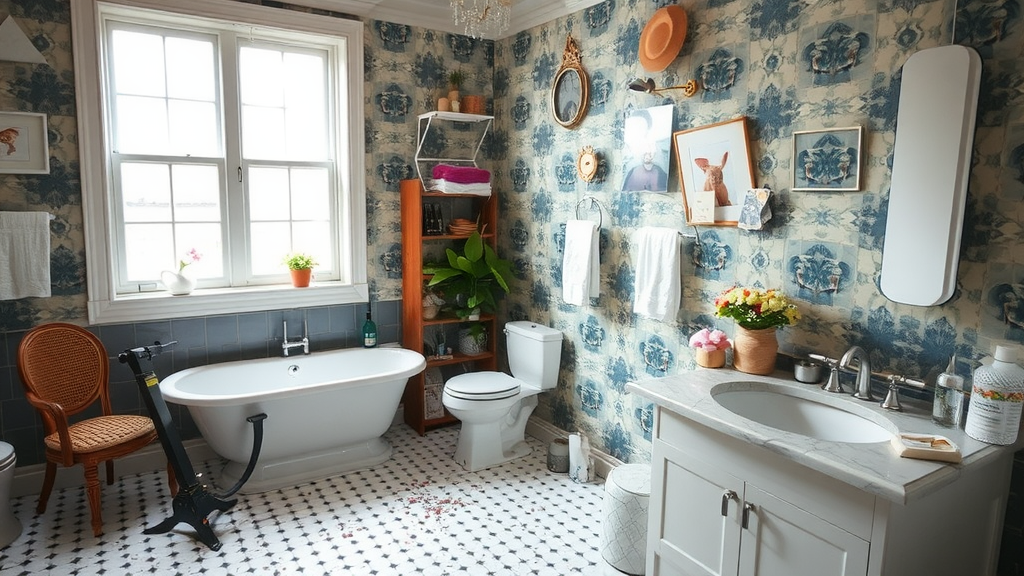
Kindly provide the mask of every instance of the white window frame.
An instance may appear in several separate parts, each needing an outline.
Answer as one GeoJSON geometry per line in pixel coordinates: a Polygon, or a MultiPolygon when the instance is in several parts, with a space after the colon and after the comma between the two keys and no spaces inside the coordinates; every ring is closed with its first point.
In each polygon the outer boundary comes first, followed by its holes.
{"type": "Polygon", "coordinates": [[[291,308],[368,302],[367,267],[363,86],[363,26],[362,22],[271,8],[228,0],[76,0],[71,3],[73,47],[75,66],[83,210],[85,230],[89,322],[93,325],[291,308]],[[338,94],[336,128],[339,136],[336,173],[340,210],[339,228],[344,231],[337,240],[341,280],[315,283],[308,288],[297,289],[285,284],[200,290],[186,296],[170,296],[166,291],[118,294],[114,278],[114,240],[110,232],[112,209],[108,183],[110,176],[110,141],[106,127],[104,67],[101,46],[101,11],[120,7],[147,9],[189,17],[197,17],[285,31],[294,31],[343,39],[347,49],[339,55],[335,73],[346,89],[338,94]]]}

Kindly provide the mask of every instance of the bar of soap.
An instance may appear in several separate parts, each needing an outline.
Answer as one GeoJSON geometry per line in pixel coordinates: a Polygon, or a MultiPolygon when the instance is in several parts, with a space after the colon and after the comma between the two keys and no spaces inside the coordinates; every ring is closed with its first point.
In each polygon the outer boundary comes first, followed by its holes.
{"type": "Polygon", "coordinates": [[[901,457],[957,463],[961,463],[962,457],[958,446],[947,438],[939,435],[903,433],[892,436],[891,443],[897,454],[901,457]]]}

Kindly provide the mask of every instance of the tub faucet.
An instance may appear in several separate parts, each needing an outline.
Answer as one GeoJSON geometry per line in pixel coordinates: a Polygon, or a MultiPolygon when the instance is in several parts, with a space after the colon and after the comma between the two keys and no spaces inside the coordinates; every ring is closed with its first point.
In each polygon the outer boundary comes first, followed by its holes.
{"type": "Polygon", "coordinates": [[[284,356],[289,356],[290,350],[296,347],[302,347],[304,355],[309,355],[308,325],[304,320],[304,332],[303,336],[300,340],[290,341],[288,339],[287,321],[283,321],[283,333],[282,350],[284,356]]]}
{"type": "Polygon", "coordinates": [[[864,400],[874,400],[871,391],[871,368],[867,353],[860,346],[852,346],[842,357],[839,363],[840,368],[856,371],[856,391],[852,394],[856,398],[864,400]],[[850,364],[855,358],[858,362],[857,367],[853,368],[850,364]]]}

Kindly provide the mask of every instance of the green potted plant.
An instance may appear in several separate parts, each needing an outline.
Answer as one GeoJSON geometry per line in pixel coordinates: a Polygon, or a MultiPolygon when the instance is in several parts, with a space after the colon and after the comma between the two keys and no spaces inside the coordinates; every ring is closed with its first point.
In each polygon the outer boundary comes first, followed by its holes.
{"type": "Polygon", "coordinates": [[[447,262],[424,265],[423,273],[431,276],[427,285],[442,290],[447,300],[458,317],[465,320],[476,320],[481,311],[493,313],[496,308],[496,297],[501,290],[508,294],[509,290],[507,279],[511,277],[512,262],[498,257],[495,251],[484,242],[479,232],[473,232],[466,241],[461,255],[450,248],[446,250],[447,262]]]}
{"type": "Polygon", "coordinates": [[[486,352],[487,348],[487,331],[482,323],[478,322],[473,322],[468,327],[459,329],[459,349],[461,353],[471,356],[480,354],[486,352]]]}
{"type": "Polygon", "coordinates": [[[308,287],[312,276],[312,269],[317,263],[312,256],[305,253],[293,253],[285,256],[283,263],[290,269],[293,287],[308,287]]]}
{"type": "Polygon", "coordinates": [[[465,74],[459,69],[455,69],[448,74],[449,90],[448,98],[451,103],[458,102],[460,97],[460,89],[465,80],[465,74]]]}

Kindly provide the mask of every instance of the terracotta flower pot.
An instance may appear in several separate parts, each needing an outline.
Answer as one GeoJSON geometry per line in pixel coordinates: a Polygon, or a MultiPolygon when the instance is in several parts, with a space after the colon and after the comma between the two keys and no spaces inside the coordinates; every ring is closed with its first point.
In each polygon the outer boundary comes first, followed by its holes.
{"type": "Polygon", "coordinates": [[[750,330],[737,326],[733,346],[734,350],[733,365],[736,370],[751,374],[765,375],[770,374],[775,370],[776,355],[778,350],[777,329],[773,328],[750,330]]]}
{"type": "Polygon", "coordinates": [[[307,269],[290,270],[291,277],[293,286],[299,288],[308,287],[310,283],[312,273],[312,269],[307,268],[307,269]]]}
{"type": "Polygon", "coordinates": [[[695,361],[699,366],[707,368],[720,368],[725,365],[726,355],[725,350],[706,351],[702,349],[695,349],[695,361]]]}

